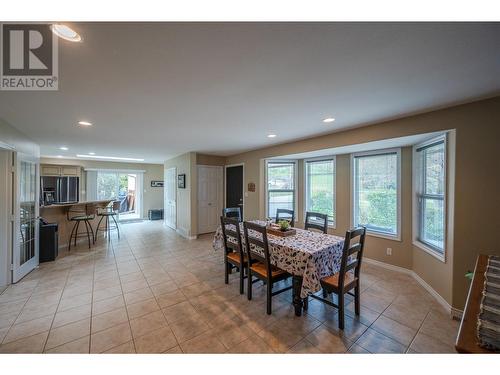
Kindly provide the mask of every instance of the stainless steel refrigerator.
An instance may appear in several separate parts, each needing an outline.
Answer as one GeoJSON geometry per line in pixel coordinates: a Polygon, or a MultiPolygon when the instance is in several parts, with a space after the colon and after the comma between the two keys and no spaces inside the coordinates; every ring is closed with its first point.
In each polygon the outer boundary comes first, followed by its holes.
{"type": "Polygon", "coordinates": [[[42,176],[40,186],[41,192],[40,196],[44,205],[67,203],[75,203],[79,201],[79,177],[64,177],[46,176],[42,176]]]}

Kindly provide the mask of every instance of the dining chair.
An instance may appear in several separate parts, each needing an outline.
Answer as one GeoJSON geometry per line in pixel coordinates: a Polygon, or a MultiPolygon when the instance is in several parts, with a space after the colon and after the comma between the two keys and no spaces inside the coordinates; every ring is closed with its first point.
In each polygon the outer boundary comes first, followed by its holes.
{"type": "Polygon", "coordinates": [[[338,273],[321,279],[320,282],[324,292],[337,294],[338,298],[338,305],[325,298],[314,295],[310,296],[334,307],[338,308],[339,314],[338,323],[340,329],[344,330],[344,294],[348,294],[354,297],[355,305],[355,314],[360,315],[360,282],[359,284],[360,270],[366,232],[366,228],[362,227],[349,230],[346,233],[342,254],[340,269],[338,273]],[[354,293],[349,292],[354,289],[354,293]]]}
{"type": "Polygon", "coordinates": [[[315,229],[321,231],[325,234],[327,234],[328,222],[328,217],[326,214],[311,212],[306,212],[305,226],[305,230],[315,229]]]}
{"type": "Polygon", "coordinates": [[[283,209],[277,209],[275,223],[278,224],[281,220],[286,220],[290,222],[290,226],[293,227],[294,225],[294,218],[295,220],[294,212],[293,210],[283,209]]]}
{"type": "Polygon", "coordinates": [[[221,216],[220,218],[224,244],[224,255],[225,277],[225,284],[229,284],[229,274],[233,267],[239,269],[240,289],[240,294],[244,294],[244,287],[245,269],[247,269],[247,265],[248,259],[244,252],[241,239],[241,233],[238,219],[221,216]]]}
{"type": "Polygon", "coordinates": [[[91,246],[91,242],[95,244],[94,232],[92,228],[91,221],[95,218],[96,206],[93,204],[85,204],[87,205],[71,206],[66,210],[67,220],[74,223],[73,227],[71,231],[68,246],[68,252],[71,248],[71,243],[74,239],[74,246],[78,245],[77,244],[77,239],[83,237],[87,237],[88,241],[88,246],[90,250],[91,246]],[[85,233],[78,233],[80,223],[84,223],[85,227],[85,233]],[[92,241],[90,238],[92,235],[92,241]]]}
{"type": "Polygon", "coordinates": [[[223,208],[222,212],[222,216],[225,217],[236,217],[241,223],[242,219],[241,216],[241,212],[240,207],[229,207],[227,208],[223,208]]]}
{"type": "Polygon", "coordinates": [[[100,219],[96,228],[95,235],[95,241],[98,237],[98,231],[100,229],[106,233],[108,237],[109,242],[111,237],[111,230],[117,230],[118,238],[120,238],[120,231],[118,223],[116,219],[119,213],[121,202],[118,200],[110,202],[106,207],[97,210],[97,215],[100,219]],[[115,225],[110,224],[110,216],[111,217],[115,225]],[[104,227],[100,228],[101,224],[104,218],[104,227]]]}
{"type": "Polygon", "coordinates": [[[266,227],[253,223],[244,221],[244,232],[246,247],[246,253],[248,258],[247,269],[247,292],[248,300],[252,300],[252,280],[253,276],[266,283],[267,291],[266,299],[267,305],[267,313],[269,316],[272,312],[272,297],[288,290],[292,289],[292,285],[273,292],[272,288],[275,283],[289,278],[293,275],[271,264],[268,239],[267,234],[266,227]],[[255,237],[256,233],[259,237],[255,237]]]}

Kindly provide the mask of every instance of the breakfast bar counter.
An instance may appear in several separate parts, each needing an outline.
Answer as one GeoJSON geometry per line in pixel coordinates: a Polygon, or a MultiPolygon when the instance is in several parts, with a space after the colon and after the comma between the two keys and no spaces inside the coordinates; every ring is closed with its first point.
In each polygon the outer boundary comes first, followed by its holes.
{"type": "MultiPolygon", "coordinates": [[[[68,220],[67,216],[68,210],[78,208],[83,210],[86,206],[89,207],[93,206],[97,211],[97,208],[104,208],[114,200],[109,199],[105,200],[85,201],[75,203],[53,204],[52,205],[40,206],[40,216],[46,221],[50,223],[58,223],[59,249],[68,247],[69,237],[74,224],[74,223],[68,220]]],[[[97,218],[90,221],[94,232],[97,225],[97,218]]]]}

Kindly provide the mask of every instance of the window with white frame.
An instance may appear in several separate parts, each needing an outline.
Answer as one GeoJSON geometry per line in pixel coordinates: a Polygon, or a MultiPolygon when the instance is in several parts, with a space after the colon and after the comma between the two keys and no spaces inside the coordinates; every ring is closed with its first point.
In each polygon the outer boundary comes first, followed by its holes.
{"type": "Polygon", "coordinates": [[[353,198],[353,226],[366,226],[368,232],[377,235],[392,237],[399,239],[400,233],[400,149],[384,150],[373,152],[356,154],[352,154],[353,198]]]}
{"type": "Polygon", "coordinates": [[[268,161],[266,166],[267,188],[267,216],[274,218],[276,215],[276,209],[285,209],[294,210],[295,206],[295,171],[296,167],[295,162],[281,161],[268,161]]]}
{"type": "Polygon", "coordinates": [[[430,250],[435,253],[440,257],[444,257],[445,243],[445,203],[446,181],[446,146],[445,137],[443,136],[420,145],[415,146],[414,150],[415,184],[415,202],[416,240],[425,245],[426,249],[430,250]]]}
{"type": "Polygon", "coordinates": [[[305,163],[306,185],[305,210],[308,211],[320,213],[328,215],[329,224],[334,226],[336,217],[335,208],[335,158],[328,158],[330,159],[306,160],[305,163]]]}

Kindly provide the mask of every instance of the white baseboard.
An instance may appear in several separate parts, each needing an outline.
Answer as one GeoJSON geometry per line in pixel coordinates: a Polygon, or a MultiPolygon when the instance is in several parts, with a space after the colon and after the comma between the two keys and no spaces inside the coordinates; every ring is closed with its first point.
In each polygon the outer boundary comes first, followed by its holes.
{"type": "Polygon", "coordinates": [[[197,238],[197,236],[191,236],[187,233],[189,232],[183,228],[178,228],[177,230],[176,228],[176,233],[185,238],[189,240],[193,240],[197,238]]]}
{"type": "Polygon", "coordinates": [[[364,257],[363,261],[368,262],[367,263],[379,266],[383,268],[410,275],[435,298],[438,303],[455,319],[461,318],[462,312],[461,310],[453,308],[440,294],[436,291],[424,280],[416,273],[412,270],[378,261],[370,258],[364,257]]]}

